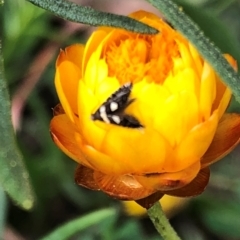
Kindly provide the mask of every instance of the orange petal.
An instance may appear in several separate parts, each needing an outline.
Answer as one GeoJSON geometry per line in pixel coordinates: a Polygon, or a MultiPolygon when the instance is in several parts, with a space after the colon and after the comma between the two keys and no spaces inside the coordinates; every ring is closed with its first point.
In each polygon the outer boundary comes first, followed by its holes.
{"type": "Polygon", "coordinates": [[[82,60],[85,46],[81,44],[75,44],[65,48],[65,50],[60,50],[60,52],[56,62],[56,68],[64,61],[70,61],[74,63],[74,64],[80,68],[82,64],[82,60]]]}
{"type": "Polygon", "coordinates": [[[172,196],[183,197],[189,197],[198,195],[202,193],[205,189],[209,181],[210,173],[210,171],[208,167],[207,168],[201,169],[197,176],[187,185],[179,189],[177,189],[170,191],[165,191],[164,193],[172,196]]]}
{"type": "Polygon", "coordinates": [[[67,155],[71,158],[80,163],[84,165],[89,167],[91,166],[86,159],[83,153],[82,152],[80,147],[82,144],[81,136],[79,134],[76,130],[74,125],[65,114],[60,115],[56,116],[51,120],[50,127],[50,132],[53,140],[58,147],[67,155]]]}
{"type": "MultiPolygon", "coordinates": [[[[221,117],[225,111],[228,105],[231,98],[231,91],[219,77],[220,76],[217,76],[216,81],[216,98],[214,102],[213,103],[212,109],[213,111],[218,108],[219,108],[219,116],[221,117]]],[[[224,56],[231,66],[237,71],[237,63],[235,59],[231,56],[228,54],[224,54],[224,56]]]]}
{"type": "Polygon", "coordinates": [[[150,188],[155,189],[161,191],[167,191],[177,189],[182,187],[186,185],[192,181],[197,175],[200,170],[200,165],[199,161],[188,168],[183,170],[179,172],[169,173],[162,173],[150,174],[143,176],[135,176],[136,180],[143,186],[147,188],[150,188]]]}
{"type": "Polygon", "coordinates": [[[225,156],[237,146],[240,141],[240,114],[225,114],[220,121],[220,122],[215,135],[211,144],[207,151],[204,155],[201,160],[202,168],[204,168],[217,161],[225,156]]]}
{"type": "Polygon", "coordinates": [[[234,69],[236,72],[238,69],[237,62],[232,56],[228,54],[224,54],[224,56],[228,62],[234,69]]]}
{"type": "Polygon", "coordinates": [[[100,190],[99,186],[97,184],[94,179],[93,174],[94,176],[94,172],[93,170],[82,165],[78,165],[75,172],[75,181],[77,184],[92,190],[100,190]]]}
{"type": "Polygon", "coordinates": [[[133,18],[137,20],[141,20],[142,19],[147,18],[157,21],[159,21],[159,17],[156,15],[152,13],[144,11],[145,10],[141,10],[134,12],[129,15],[129,17],[133,18]]]}
{"type": "Polygon", "coordinates": [[[85,48],[85,46],[81,44],[75,44],[73,45],[72,45],[66,48],[65,49],[66,56],[68,61],[70,61],[76,65],[80,70],[82,66],[82,61],[85,48]]]}
{"type": "Polygon", "coordinates": [[[71,119],[73,121],[74,118],[73,115],[78,113],[77,102],[78,89],[78,85],[81,75],[80,70],[81,69],[76,67],[76,65],[69,61],[63,61],[57,68],[56,74],[55,77],[55,84],[58,96],[63,107],[66,113],[71,119]]]}
{"type": "Polygon", "coordinates": [[[139,205],[147,209],[149,209],[151,207],[158,201],[162,198],[164,194],[161,192],[158,192],[154,193],[151,195],[145,198],[137,200],[136,201],[139,205]]]}
{"type": "Polygon", "coordinates": [[[58,147],[66,154],[73,159],[79,163],[96,170],[101,171],[108,174],[116,174],[129,173],[129,169],[124,162],[119,161],[119,162],[112,158],[98,151],[92,147],[88,145],[86,145],[76,127],[69,119],[66,114],[62,114],[54,117],[51,121],[50,130],[53,140],[58,147]]]}
{"type": "Polygon", "coordinates": [[[73,122],[73,117],[72,112],[77,114],[77,98],[78,82],[82,75],[81,71],[82,65],[82,61],[84,50],[84,45],[79,44],[75,44],[68,47],[64,50],[61,50],[56,63],[56,69],[57,69],[55,78],[55,82],[56,88],[60,101],[62,104],[64,109],[67,114],[73,122]]]}
{"type": "Polygon", "coordinates": [[[139,182],[137,182],[133,176],[129,175],[114,176],[112,175],[106,175],[100,172],[94,172],[94,177],[95,181],[99,186],[102,191],[113,197],[117,199],[124,200],[137,200],[148,196],[152,194],[156,190],[148,189],[144,188],[139,182]]]}

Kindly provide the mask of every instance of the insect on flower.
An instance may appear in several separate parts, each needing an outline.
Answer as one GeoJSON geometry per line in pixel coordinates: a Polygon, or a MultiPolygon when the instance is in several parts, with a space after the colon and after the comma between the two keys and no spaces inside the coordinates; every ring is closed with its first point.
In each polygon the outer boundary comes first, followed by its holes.
{"type": "Polygon", "coordinates": [[[102,121],[106,123],[113,124],[125,127],[134,128],[138,128],[142,127],[142,126],[136,118],[130,115],[126,114],[124,114],[124,110],[136,99],[129,99],[132,87],[132,83],[126,83],[110,96],[98,109],[93,115],[92,113],[92,120],[98,120],[102,121]]]}

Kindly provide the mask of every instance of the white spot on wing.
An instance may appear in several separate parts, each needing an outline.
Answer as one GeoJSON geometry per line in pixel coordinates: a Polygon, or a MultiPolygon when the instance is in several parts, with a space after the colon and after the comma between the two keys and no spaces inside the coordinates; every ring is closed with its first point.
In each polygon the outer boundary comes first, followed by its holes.
{"type": "Polygon", "coordinates": [[[105,123],[110,123],[110,121],[107,116],[106,111],[106,107],[105,106],[101,106],[99,110],[100,114],[100,116],[105,123]]]}
{"type": "Polygon", "coordinates": [[[105,106],[101,106],[99,110],[100,113],[106,113],[106,107],[105,106]]]}
{"type": "Polygon", "coordinates": [[[121,121],[119,116],[115,115],[114,116],[113,114],[112,119],[116,124],[120,124],[121,121]]]}
{"type": "Polygon", "coordinates": [[[111,102],[110,107],[111,111],[113,112],[117,110],[118,108],[118,104],[115,102],[111,102]]]}

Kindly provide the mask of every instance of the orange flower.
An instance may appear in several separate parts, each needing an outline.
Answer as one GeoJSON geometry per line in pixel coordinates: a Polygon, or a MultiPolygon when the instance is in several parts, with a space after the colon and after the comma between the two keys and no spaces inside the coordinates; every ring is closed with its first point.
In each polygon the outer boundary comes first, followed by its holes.
{"type": "MultiPolygon", "coordinates": [[[[210,65],[201,57],[197,51],[187,40],[158,17],[150,13],[139,11],[130,16],[157,29],[159,33],[155,35],[146,35],[134,33],[119,29],[102,27],[93,33],[86,45],[73,45],[60,52],[56,64],[55,84],[61,104],[54,109],[54,117],[51,122],[50,129],[53,140],[62,151],[80,164],[77,170],[75,178],[78,184],[95,190],[101,190],[118,199],[136,200],[147,208],[165,194],[176,196],[191,196],[199,194],[203,191],[208,182],[209,176],[209,165],[226,155],[239,143],[240,135],[240,116],[236,114],[224,114],[231,97],[231,92],[221,81],[210,65]]],[[[236,62],[227,54],[228,61],[236,68],[236,62]]]]}

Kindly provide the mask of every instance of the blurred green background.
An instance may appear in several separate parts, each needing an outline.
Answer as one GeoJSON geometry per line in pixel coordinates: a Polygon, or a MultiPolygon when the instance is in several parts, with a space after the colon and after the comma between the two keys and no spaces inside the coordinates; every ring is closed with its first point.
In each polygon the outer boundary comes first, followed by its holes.
{"type": "MultiPolygon", "coordinates": [[[[83,25],[64,21],[23,0],[8,0],[0,10],[1,24],[0,33],[3,39],[3,51],[5,63],[5,70],[12,102],[12,116],[19,146],[23,154],[37,200],[34,208],[28,212],[20,209],[0,190],[0,239],[6,240],[41,239],[61,225],[71,220],[78,218],[78,222],[65,230],[76,233],[66,239],[73,239],[90,240],[94,239],[111,240],[128,240],[160,239],[151,223],[147,218],[138,218],[129,216],[125,213],[121,202],[112,199],[100,192],[91,191],[78,186],[74,182],[74,171],[76,164],[62,153],[53,143],[49,134],[49,123],[52,116],[52,109],[58,102],[53,82],[54,76],[54,63],[60,48],[79,42],[84,43],[93,29],[83,25]]],[[[182,238],[188,240],[240,240],[240,147],[239,147],[223,160],[211,167],[212,172],[210,182],[206,190],[201,196],[191,199],[187,207],[171,218],[171,222],[182,238]]],[[[177,0],[188,14],[198,23],[203,30],[223,51],[232,54],[240,63],[240,0],[177,0]]],[[[142,9],[158,12],[144,1],[136,0],[123,0],[119,1],[105,0],[78,0],[77,3],[88,5],[100,10],[123,14],[127,14],[135,10],[142,9]]],[[[240,112],[240,105],[233,99],[228,111],[235,112],[240,112]]],[[[64,239],[61,232],[49,239],[64,239]]]]}

